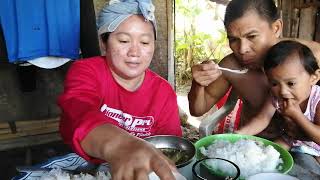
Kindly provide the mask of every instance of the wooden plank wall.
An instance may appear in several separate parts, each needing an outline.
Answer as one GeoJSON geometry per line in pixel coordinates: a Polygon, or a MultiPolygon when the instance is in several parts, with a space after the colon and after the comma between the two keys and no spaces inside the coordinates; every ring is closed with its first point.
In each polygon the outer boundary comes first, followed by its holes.
{"type": "Polygon", "coordinates": [[[0,151],[16,148],[28,147],[47,143],[61,140],[58,130],[58,126],[59,122],[58,118],[49,119],[40,121],[39,120],[29,121],[22,121],[16,122],[16,132],[12,133],[8,124],[4,122],[0,122],[0,151]]]}
{"type": "Polygon", "coordinates": [[[283,37],[299,38],[307,40],[315,40],[320,42],[320,30],[318,20],[320,22],[318,12],[319,14],[320,0],[278,0],[278,8],[280,9],[280,13],[283,21],[284,26],[283,31],[283,37]]]}

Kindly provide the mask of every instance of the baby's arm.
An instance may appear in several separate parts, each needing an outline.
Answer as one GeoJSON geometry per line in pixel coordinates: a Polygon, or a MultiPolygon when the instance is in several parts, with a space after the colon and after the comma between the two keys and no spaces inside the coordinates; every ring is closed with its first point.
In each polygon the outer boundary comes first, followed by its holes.
{"type": "Polygon", "coordinates": [[[293,114],[292,119],[305,133],[311,140],[318,144],[320,144],[320,103],[318,103],[317,106],[315,115],[314,120],[314,122],[309,121],[305,115],[301,113],[300,115],[300,113],[296,115],[293,114]]]}
{"type": "Polygon", "coordinates": [[[254,117],[246,124],[238,130],[234,132],[240,134],[255,135],[263,131],[269,124],[276,110],[272,103],[272,99],[270,96],[264,103],[261,109],[258,114],[254,117]]]}
{"type": "Polygon", "coordinates": [[[275,140],[273,141],[278,144],[282,147],[287,150],[290,150],[291,147],[290,146],[287,142],[285,142],[283,138],[280,137],[275,140]]]}

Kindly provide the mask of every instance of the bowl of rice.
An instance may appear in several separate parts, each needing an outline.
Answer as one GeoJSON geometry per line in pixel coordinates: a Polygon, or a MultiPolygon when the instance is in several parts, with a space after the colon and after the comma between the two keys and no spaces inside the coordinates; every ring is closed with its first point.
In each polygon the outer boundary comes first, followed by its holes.
{"type": "MultiPolygon", "coordinates": [[[[196,159],[209,158],[221,158],[226,159],[235,163],[240,169],[241,174],[239,179],[246,179],[251,176],[260,173],[279,173],[286,174],[292,169],[293,165],[293,159],[289,152],[277,144],[265,139],[254,136],[247,135],[233,134],[218,134],[205,137],[199,140],[195,143],[196,151],[196,159]]],[[[229,173],[228,168],[223,168],[223,166],[211,163],[205,163],[204,166],[213,173],[220,167],[219,171],[225,173],[229,173]]]]}

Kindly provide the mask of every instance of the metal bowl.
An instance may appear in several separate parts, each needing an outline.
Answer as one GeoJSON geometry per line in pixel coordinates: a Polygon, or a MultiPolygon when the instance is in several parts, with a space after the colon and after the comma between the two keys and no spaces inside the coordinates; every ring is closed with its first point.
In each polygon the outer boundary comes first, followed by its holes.
{"type": "Polygon", "coordinates": [[[179,168],[181,168],[191,163],[193,160],[195,156],[195,151],[196,153],[195,147],[193,144],[193,143],[186,139],[181,137],[170,135],[158,135],[154,136],[151,136],[144,139],[152,144],[158,149],[174,149],[183,151],[185,157],[182,162],[176,163],[176,167],[179,168]]]}

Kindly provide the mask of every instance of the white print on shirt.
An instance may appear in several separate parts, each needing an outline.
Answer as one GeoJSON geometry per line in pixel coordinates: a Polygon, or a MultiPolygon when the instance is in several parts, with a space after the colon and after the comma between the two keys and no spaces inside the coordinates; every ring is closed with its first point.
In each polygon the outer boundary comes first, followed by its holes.
{"type": "Polygon", "coordinates": [[[154,123],[154,119],[152,116],[138,117],[125,113],[120,110],[109,107],[105,104],[100,108],[100,111],[104,113],[104,115],[118,122],[120,127],[124,128],[125,129],[130,133],[136,136],[142,137],[149,136],[151,135],[150,130],[154,123]]]}

